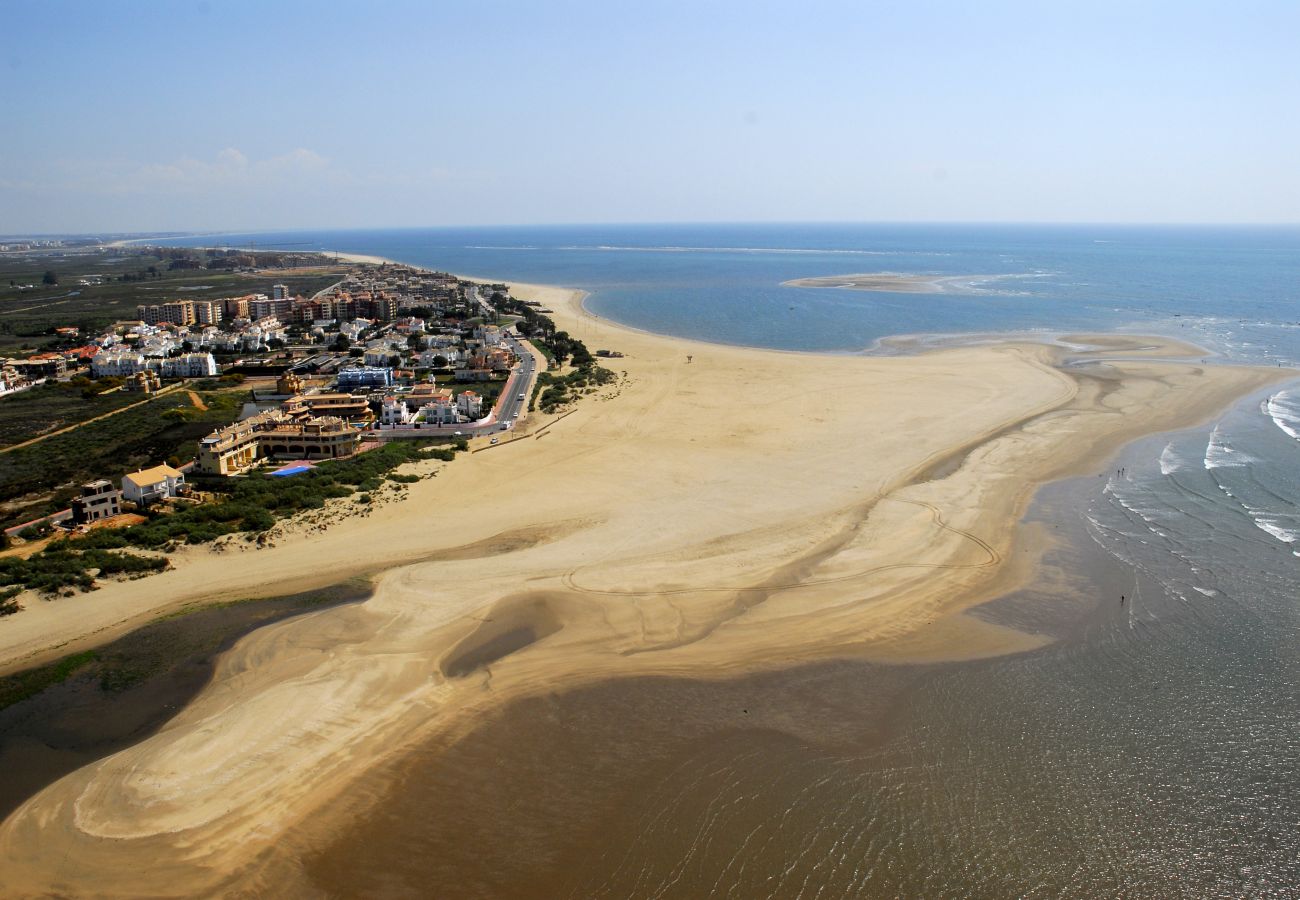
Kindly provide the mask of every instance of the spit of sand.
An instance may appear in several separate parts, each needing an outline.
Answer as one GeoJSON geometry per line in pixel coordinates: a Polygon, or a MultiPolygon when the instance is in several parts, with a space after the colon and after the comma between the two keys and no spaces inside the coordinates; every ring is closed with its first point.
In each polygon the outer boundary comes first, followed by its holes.
{"type": "Polygon", "coordinates": [[[1034,648],[1047,639],[983,622],[964,611],[1025,581],[1033,571],[1018,521],[1036,484],[1100,466],[1115,447],[1140,435],[1200,421],[1242,394],[1290,372],[1158,360],[1168,341],[1110,339],[1092,351],[1020,343],[947,349],[907,358],[832,357],[726,347],[640,334],[588,315],[575,292],[515,284],[515,292],[555,308],[559,325],[589,344],[625,352],[610,364],[626,377],[543,429],[540,416],[527,423],[532,434],[458,460],[411,489],[409,498],[323,532],[299,532],[260,552],[186,553],[171,573],[33,607],[0,626],[0,666],[10,669],[105,638],[179,604],[205,599],[282,594],[368,572],[379,575],[371,601],[303,616],[250,633],[220,660],[210,686],[151,738],[59,780],[18,808],[0,827],[0,893],[118,897],[305,893],[300,861],[381,793],[357,790],[361,777],[419,748],[457,739],[509,701],[613,679],[650,676],[723,678],[836,659],[888,661],[972,658],[1034,648]]]}

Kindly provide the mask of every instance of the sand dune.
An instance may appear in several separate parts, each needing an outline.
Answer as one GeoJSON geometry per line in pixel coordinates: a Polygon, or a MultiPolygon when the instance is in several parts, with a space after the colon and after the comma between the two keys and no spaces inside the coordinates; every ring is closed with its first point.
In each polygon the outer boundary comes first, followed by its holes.
{"type": "Polygon", "coordinates": [[[519,440],[450,464],[436,479],[413,485],[409,499],[318,534],[292,536],[273,549],[229,556],[189,553],[172,573],[33,608],[0,625],[0,665],[68,649],[178,604],[202,599],[282,593],[364,572],[379,574],[373,599],[264,628],[241,641],[222,661],[211,686],[157,735],[63,779],[24,805],[0,826],[0,893],[191,897],[229,891],[300,894],[298,860],[372,799],[357,787],[360,775],[418,745],[453,740],[508,699],[609,678],[656,674],[716,677],[841,655],[886,660],[970,658],[1038,647],[1045,638],[978,621],[964,611],[1030,577],[1032,553],[1008,562],[1024,506],[1037,483],[1102,466],[1109,451],[1138,435],[1196,422],[1279,372],[1158,360],[1163,341],[1107,338],[1090,365],[1060,366],[1064,349],[1028,344],[952,348],[907,358],[832,357],[724,347],[645,335],[594,318],[566,290],[516,285],[516,292],[555,308],[560,325],[594,346],[625,351],[611,366],[628,376],[534,439],[519,440]]]}

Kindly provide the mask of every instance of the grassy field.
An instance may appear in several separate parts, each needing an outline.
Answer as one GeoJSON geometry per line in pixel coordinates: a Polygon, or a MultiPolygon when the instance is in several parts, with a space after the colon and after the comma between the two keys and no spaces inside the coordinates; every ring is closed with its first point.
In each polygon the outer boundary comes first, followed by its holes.
{"type": "Polygon", "coordinates": [[[144,395],[121,391],[95,394],[89,391],[84,383],[58,382],[43,385],[0,399],[0,448],[20,443],[42,434],[52,432],[72,424],[90,419],[142,400],[144,395]]]}
{"type": "Polygon", "coordinates": [[[317,269],[262,270],[255,274],[223,270],[189,269],[168,270],[169,261],[140,249],[122,248],[60,255],[36,254],[0,254],[0,356],[53,346],[52,328],[72,325],[94,334],[115,321],[135,318],[138,304],[157,304],[178,299],[215,299],[257,292],[269,294],[272,284],[286,284],[292,292],[310,295],[339,280],[343,267],[328,266],[317,269]],[[45,271],[55,271],[59,283],[50,287],[42,282],[45,271]],[[92,274],[105,277],[102,284],[84,285],[79,282],[92,274]]]}
{"type": "MultiPolygon", "coordinates": [[[[208,410],[197,409],[186,390],[155,397],[148,403],[64,434],[54,436],[33,445],[0,454],[0,525],[7,527],[66,507],[82,482],[104,477],[117,482],[127,472],[169,461],[185,461],[196,453],[198,440],[217,427],[235,420],[249,394],[243,389],[225,392],[204,392],[199,395],[208,410]]],[[[23,394],[0,401],[0,413],[11,402],[24,398],[23,394]]],[[[141,395],[125,395],[138,401],[141,395]]]]}
{"type": "Polygon", "coordinates": [[[445,380],[440,378],[437,383],[438,388],[447,388],[457,395],[466,390],[471,390],[477,393],[482,398],[484,414],[495,404],[505,386],[507,380],[487,381],[458,381],[451,379],[445,380]]]}

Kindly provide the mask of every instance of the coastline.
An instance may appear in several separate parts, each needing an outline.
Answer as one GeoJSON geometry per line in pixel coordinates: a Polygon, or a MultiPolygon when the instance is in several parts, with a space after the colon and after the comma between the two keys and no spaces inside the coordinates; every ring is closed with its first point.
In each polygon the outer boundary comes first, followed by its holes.
{"type": "MultiPolygon", "coordinates": [[[[99,620],[68,621],[92,606],[146,617],[192,597],[283,592],[283,584],[386,569],[373,601],[253,632],[222,658],[212,684],[162,732],[106,762],[78,771],[35,798],[0,827],[1,880],[24,891],[95,877],[104,894],[199,892],[255,877],[275,880],[301,849],[295,832],[314,813],[314,831],[342,826],[322,811],[368,768],[430,740],[452,741],[513,700],[628,677],[723,678],[838,658],[905,663],[981,657],[1042,647],[1045,638],[973,619],[968,609],[1023,584],[1034,571],[1019,519],[1038,485],[1095,468],[1133,438],[1199,422],[1247,391],[1280,379],[1275,371],[1148,360],[1149,342],[1115,339],[1106,347],[1073,353],[1029,343],[944,349],[904,358],[866,358],[739,347],[666,337],[631,329],[585,310],[581,291],[515,284],[520,293],[554,308],[557,325],[590,344],[625,351],[629,385],[586,400],[547,440],[458,463],[402,504],[318,537],[296,536],[275,549],[242,554],[240,570],[204,551],[187,554],[173,573],[49,604],[38,625],[65,642],[99,620]],[[168,856],[179,842],[203,848],[201,861],[127,873],[123,859],[168,856]],[[469,509],[463,520],[414,526],[427,502],[469,509]],[[244,770],[248,784],[213,783],[215,772],[244,770]],[[1067,355],[1086,362],[1066,371],[1067,355]]],[[[14,663],[14,643],[1,636],[0,661],[14,663]]],[[[105,629],[132,620],[109,612],[105,629]]]]}

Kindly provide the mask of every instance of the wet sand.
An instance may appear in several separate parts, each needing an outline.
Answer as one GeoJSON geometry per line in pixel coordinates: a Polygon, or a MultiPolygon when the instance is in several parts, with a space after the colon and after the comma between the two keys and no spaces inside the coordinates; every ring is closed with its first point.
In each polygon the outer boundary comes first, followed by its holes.
{"type": "MultiPolygon", "coordinates": [[[[0,634],[0,664],[87,636],[193,596],[282,591],[283,585],[382,569],[372,600],[257,630],[221,657],[210,686],[154,736],[65,778],[31,799],[0,825],[0,884],[11,894],[57,892],[111,896],[329,892],[344,850],[376,820],[412,840],[428,858],[459,854],[454,830],[435,840],[420,818],[442,827],[471,817],[474,791],[425,794],[439,809],[400,803],[404,767],[431,759],[437,784],[458,771],[511,786],[481,834],[482,893],[492,893],[490,864],[508,855],[557,861],[528,836],[548,817],[546,767],[563,767],[560,785],[591,771],[597,806],[628,787],[641,745],[663,764],[693,739],[711,743],[747,702],[750,679],[772,679],[753,705],[773,748],[829,745],[820,736],[842,728],[841,745],[872,740],[898,694],[883,687],[845,696],[844,684],[883,685],[933,664],[1034,650],[1051,638],[970,614],[974,606],[1027,584],[1041,543],[1018,523],[1037,484],[1094,469],[1135,436],[1201,421],[1240,395],[1288,372],[1150,360],[1152,339],[1106,348],[1104,358],[1073,366],[1062,349],[1023,344],[947,349],[904,359],[829,357],[722,347],[631,332],[587,314],[571,292],[516,286],[556,310],[559,325],[592,345],[622,350],[627,377],[534,439],[461,460],[374,516],[231,559],[188,553],[172,573],[27,610],[0,634]],[[571,692],[592,692],[573,717],[555,712],[573,739],[518,770],[491,764],[492,728],[523,728],[506,762],[517,766],[534,727],[523,713],[571,692]],[[638,740],[625,756],[609,736],[649,705],[664,712],[642,718],[661,732],[658,745],[638,740]],[[799,674],[826,666],[858,666],[859,675],[822,690],[799,674]],[[688,723],[689,697],[701,683],[740,685],[699,700],[698,728],[688,723]],[[645,697],[619,700],[626,685],[656,685],[645,697]]],[[[586,800],[556,818],[553,829],[596,827],[617,843],[619,817],[578,823],[586,800]]],[[[373,893],[398,893],[410,886],[392,869],[365,868],[373,893]]],[[[737,724],[742,743],[756,729],[737,724]]]]}
{"type": "MultiPolygon", "coordinates": [[[[160,619],[81,656],[70,677],[0,709],[0,791],[0,820],[36,792],[68,773],[151,736],[209,683],[217,657],[250,631],[284,619],[341,604],[362,601],[371,593],[369,584],[358,582],[289,597],[207,606],[160,619]]],[[[17,696],[22,679],[13,675],[0,679],[0,701],[17,696]]]]}

